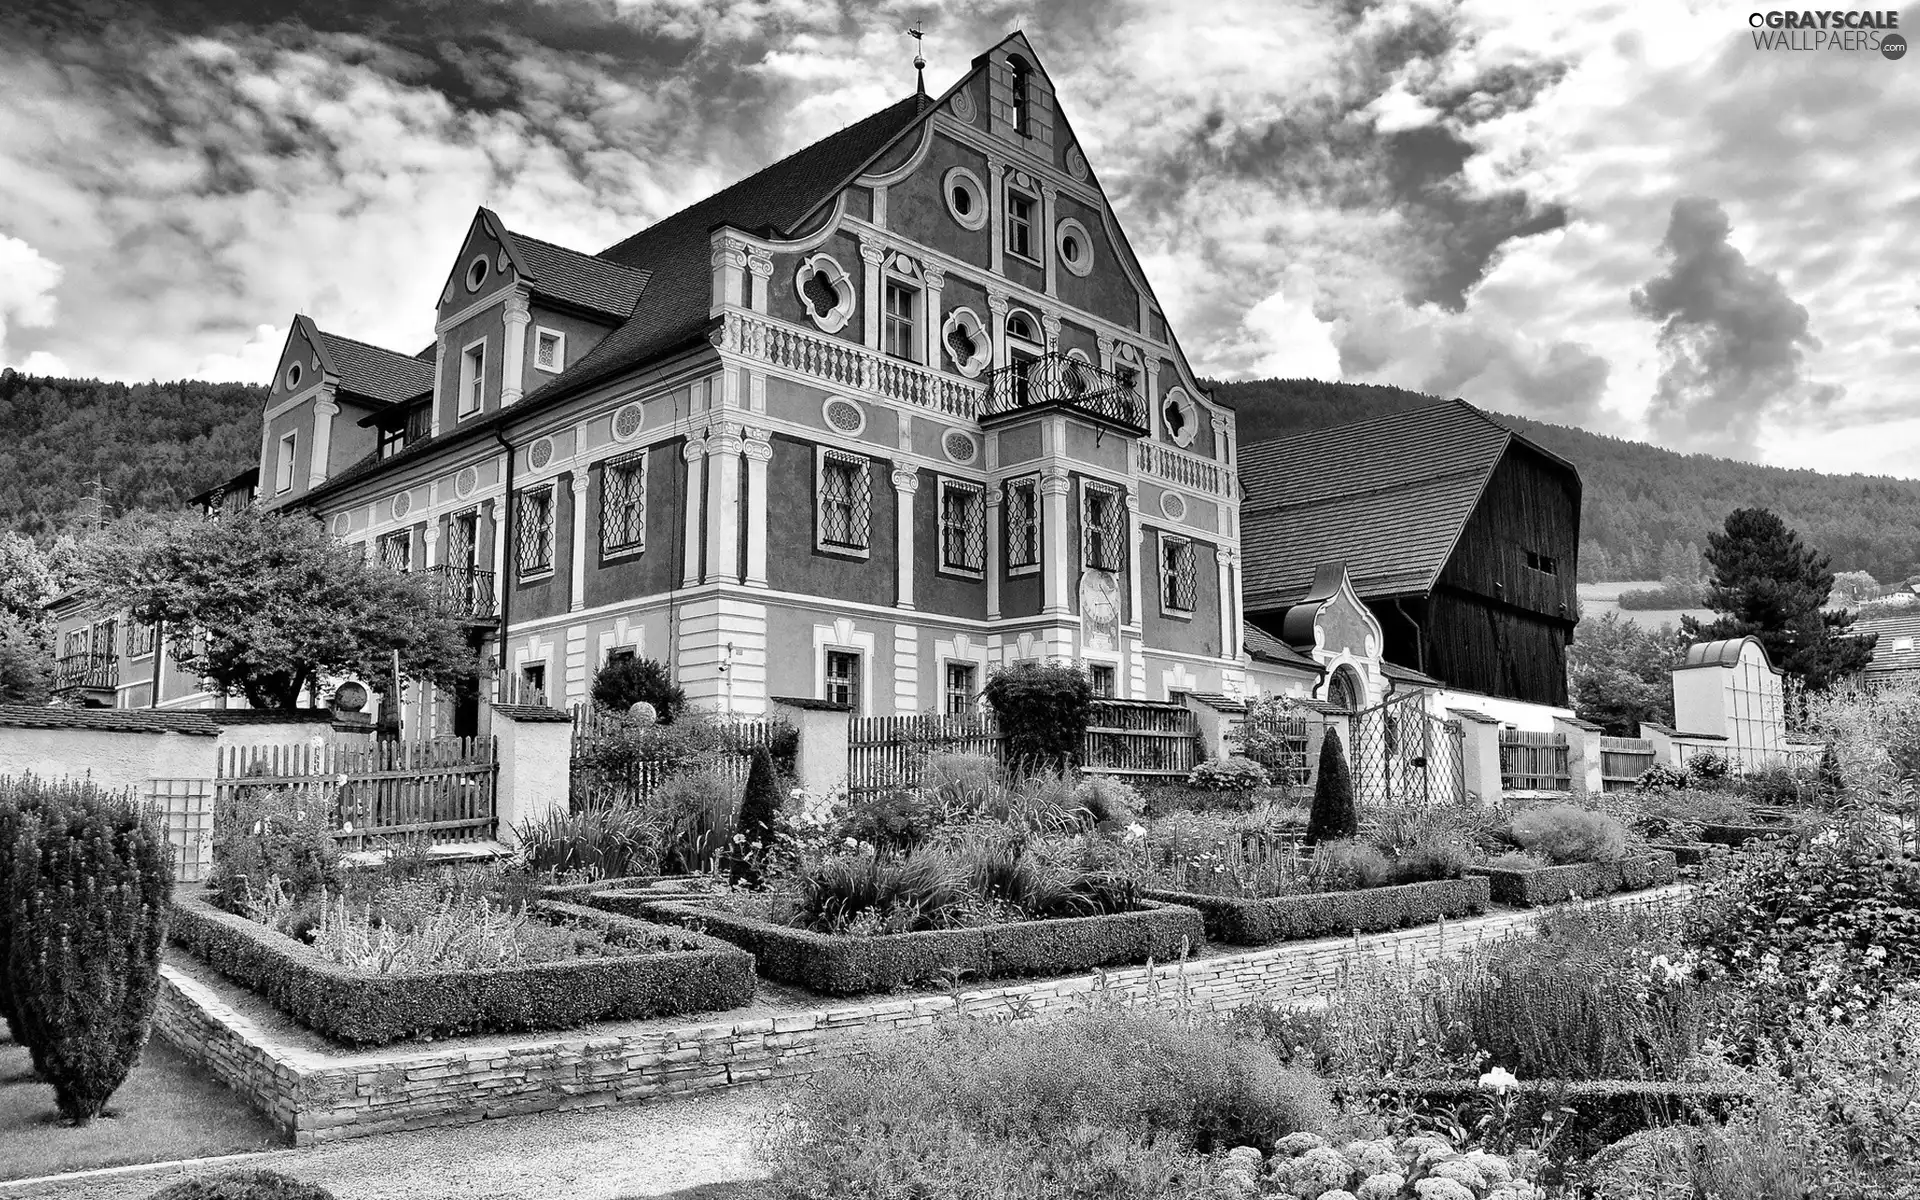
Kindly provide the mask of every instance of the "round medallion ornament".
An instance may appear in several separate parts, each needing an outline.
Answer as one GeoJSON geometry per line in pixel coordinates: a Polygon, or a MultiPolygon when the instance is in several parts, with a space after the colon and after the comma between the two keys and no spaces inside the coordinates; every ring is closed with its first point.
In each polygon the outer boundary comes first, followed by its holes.
{"type": "Polygon", "coordinates": [[[543,469],[551,462],[554,456],[554,445],[551,437],[543,437],[533,442],[529,449],[529,465],[536,470],[543,469]]]}
{"type": "Polygon", "coordinates": [[[1161,511],[1166,518],[1173,520],[1183,520],[1187,513],[1187,505],[1183,496],[1173,492],[1167,492],[1162,495],[1160,502],[1161,511]]]}
{"type": "Polygon", "coordinates": [[[468,466],[457,473],[454,484],[454,490],[457,498],[466,499],[476,490],[478,482],[478,472],[476,467],[468,466]]]}
{"type": "Polygon", "coordinates": [[[614,416],[612,423],[612,432],[615,439],[621,441],[628,441],[639,433],[644,421],[644,409],[640,403],[630,403],[621,407],[614,416]]]}
{"type": "Polygon", "coordinates": [[[960,373],[967,378],[977,378],[990,363],[992,352],[991,340],[982,321],[972,309],[963,306],[951,310],[943,323],[942,343],[949,358],[960,373]]]}
{"type": "Polygon", "coordinates": [[[867,417],[863,407],[851,400],[835,397],[827,400],[823,406],[823,417],[829,427],[837,432],[848,435],[857,435],[863,432],[867,417]]]}
{"type": "Polygon", "coordinates": [[[825,332],[837,332],[846,325],[854,310],[856,293],[851,277],[832,255],[817,253],[801,262],[795,273],[794,286],[796,294],[811,321],[825,332]]]}
{"type": "Polygon", "coordinates": [[[948,431],[943,439],[943,449],[947,457],[956,464],[971,464],[978,458],[979,452],[978,445],[970,435],[958,430],[948,431]]]}
{"type": "Polygon", "coordinates": [[[343,512],[336,515],[332,523],[332,529],[335,536],[343,537],[352,532],[352,516],[348,513],[343,512]]]}
{"type": "Polygon", "coordinates": [[[412,497],[410,492],[402,492],[394,497],[391,506],[392,517],[396,520],[403,520],[410,514],[412,507],[412,497]]]}
{"type": "Polygon", "coordinates": [[[950,100],[950,105],[953,115],[960,120],[967,123],[972,123],[976,118],[977,114],[975,102],[969,90],[963,88],[950,100]]]}
{"type": "Polygon", "coordinates": [[[1067,172],[1074,180],[1083,182],[1087,180],[1089,172],[1088,165],[1079,147],[1075,144],[1069,147],[1066,153],[1065,162],[1067,172]]]}

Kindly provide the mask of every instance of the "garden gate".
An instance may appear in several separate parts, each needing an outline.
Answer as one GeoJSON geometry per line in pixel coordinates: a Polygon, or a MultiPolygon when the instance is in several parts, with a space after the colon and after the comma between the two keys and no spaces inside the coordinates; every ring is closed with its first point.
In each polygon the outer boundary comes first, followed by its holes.
{"type": "Polygon", "coordinates": [[[365,745],[330,743],[221,748],[216,759],[216,804],[221,805],[245,789],[262,788],[291,791],[314,803],[327,805],[336,840],[357,848],[382,837],[423,837],[436,843],[484,841],[495,837],[497,748],[493,738],[440,738],[417,742],[377,742],[365,745]]]}
{"type": "Polygon", "coordinates": [[[1398,802],[1422,805],[1463,803],[1466,797],[1464,777],[1464,735],[1457,723],[1430,715],[1426,708],[1427,693],[1415,691],[1353,714],[1349,758],[1357,802],[1361,805],[1398,802]]]}

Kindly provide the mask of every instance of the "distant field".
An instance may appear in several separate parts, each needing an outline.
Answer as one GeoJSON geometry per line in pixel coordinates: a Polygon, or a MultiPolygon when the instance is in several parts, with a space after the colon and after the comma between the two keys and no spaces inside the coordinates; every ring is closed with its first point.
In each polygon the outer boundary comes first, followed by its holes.
{"type": "Polygon", "coordinates": [[[1583,616],[1599,617],[1608,612],[1615,612],[1644,626],[1655,628],[1665,623],[1678,627],[1682,617],[1691,615],[1702,620],[1711,620],[1715,615],[1711,610],[1703,608],[1668,610],[1627,611],[1619,608],[1617,602],[1619,595],[1625,591],[1650,589],[1660,586],[1657,580],[1641,581],[1616,581],[1578,584],[1578,593],[1583,616]]]}

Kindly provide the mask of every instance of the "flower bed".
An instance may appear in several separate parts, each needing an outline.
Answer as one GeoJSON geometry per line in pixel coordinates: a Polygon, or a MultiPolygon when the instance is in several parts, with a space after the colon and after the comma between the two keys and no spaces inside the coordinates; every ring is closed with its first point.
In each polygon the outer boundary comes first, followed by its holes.
{"type": "Polygon", "coordinates": [[[611,912],[662,920],[699,929],[751,952],[762,976],[829,995],[859,995],[960,978],[977,980],[1070,974],[1095,968],[1177,958],[1201,945],[1205,935],[1202,915],[1190,907],[1152,903],[1136,911],[1108,915],[1035,920],[996,925],[869,936],[830,935],[754,919],[694,903],[661,900],[650,893],[616,889],[594,893],[590,903],[611,912]]]}
{"type": "Polygon", "coordinates": [[[1703,842],[1738,848],[1754,842],[1762,842],[1770,839],[1796,837],[1798,832],[1794,825],[1786,823],[1752,824],[1710,823],[1702,826],[1700,837],[1703,842]]]}
{"type": "Polygon", "coordinates": [[[1439,880],[1345,891],[1294,895],[1257,899],[1157,890],[1144,893],[1153,900],[1196,908],[1204,915],[1207,938],[1237,945],[1258,946],[1275,942],[1390,930],[1431,923],[1442,917],[1456,917],[1484,913],[1490,898],[1488,879],[1476,876],[1454,880],[1439,880]]]}
{"type": "Polygon", "coordinates": [[[1535,907],[1558,903],[1575,898],[1589,898],[1614,892],[1644,889],[1673,883],[1677,878],[1677,862],[1673,851],[1655,850],[1642,855],[1631,855],[1612,862],[1577,863],[1523,870],[1482,867],[1470,868],[1469,874],[1487,877],[1493,901],[1521,907],[1535,907]]]}
{"type": "Polygon", "coordinates": [[[735,1008],[750,1002],[755,984],[753,959],[730,944],[701,934],[551,900],[538,904],[538,916],[574,920],[600,928],[625,952],[496,969],[380,974],[340,966],[303,943],[246,918],[219,909],[199,894],[176,894],[172,907],[170,938],[227,977],[257,993],[303,1025],[340,1042],[356,1045],[384,1044],[408,1038],[573,1027],[596,1021],[645,1018],[735,1008]]]}

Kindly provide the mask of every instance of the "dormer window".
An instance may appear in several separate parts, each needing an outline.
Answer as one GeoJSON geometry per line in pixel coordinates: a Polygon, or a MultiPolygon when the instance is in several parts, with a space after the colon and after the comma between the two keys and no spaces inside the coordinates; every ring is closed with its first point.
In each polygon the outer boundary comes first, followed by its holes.
{"type": "Polygon", "coordinates": [[[480,412],[483,406],[485,375],[485,339],[465,347],[461,356],[459,388],[459,416],[466,417],[480,412]]]}
{"type": "Polygon", "coordinates": [[[546,328],[537,328],[535,332],[534,365],[540,372],[557,373],[565,368],[565,336],[562,332],[546,328]]]}
{"type": "Polygon", "coordinates": [[[279,439],[275,475],[275,493],[283,493],[292,490],[294,479],[297,444],[298,437],[297,432],[288,432],[279,439]]]}
{"type": "Polygon", "coordinates": [[[1021,57],[1013,56],[1009,59],[1012,120],[1015,133],[1021,136],[1031,136],[1030,127],[1031,107],[1030,86],[1031,66],[1021,57]]]}

